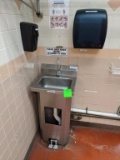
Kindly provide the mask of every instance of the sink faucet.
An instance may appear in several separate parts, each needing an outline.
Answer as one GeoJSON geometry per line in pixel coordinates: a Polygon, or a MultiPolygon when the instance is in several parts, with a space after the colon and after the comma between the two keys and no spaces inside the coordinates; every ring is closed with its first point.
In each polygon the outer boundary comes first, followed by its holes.
{"type": "Polygon", "coordinates": [[[56,62],[57,66],[57,76],[60,76],[61,74],[61,70],[60,59],[61,58],[57,57],[57,64],[56,62]]]}

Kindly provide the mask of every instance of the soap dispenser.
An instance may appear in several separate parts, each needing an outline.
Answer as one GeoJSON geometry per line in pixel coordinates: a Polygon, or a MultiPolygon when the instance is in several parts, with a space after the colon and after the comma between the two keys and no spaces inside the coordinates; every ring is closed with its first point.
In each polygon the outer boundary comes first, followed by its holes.
{"type": "Polygon", "coordinates": [[[32,52],[36,50],[37,49],[38,37],[39,36],[38,29],[38,25],[36,24],[24,22],[21,22],[20,25],[21,34],[22,40],[24,51],[32,52]]]}

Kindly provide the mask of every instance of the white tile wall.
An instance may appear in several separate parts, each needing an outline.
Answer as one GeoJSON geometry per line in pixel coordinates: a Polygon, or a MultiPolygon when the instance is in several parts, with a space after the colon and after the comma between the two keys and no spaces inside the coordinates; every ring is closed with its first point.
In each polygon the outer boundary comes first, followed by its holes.
{"type": "Polygon", "coordinates": [[[10,34],[10,31],[9,31],[2,32],[2,35],[5,47],[8,47],[14,44],[12,40],[12,38],[10,34]]]}
{"type": "MultiPolygon", "coordinates": [[[[25,68],[23,68],[15,73],[14,67],[11,65],[15,63],[18,66],[16,58],[24,54],[21,38],[20,27],[20,21],[33,22],[34,24],[32,10],[22,4],[20,11],[16,4],[16,0],[0,0],[0,160],[23,160],[26,153],[36,131],[37,130],[34,111],[32,109],[33,105],[29,96],[28,87],[33,79],[37,76],[36,70],[28,72],[25,68]],[[9,70],[14,70],[14,72],[10,73],[9,70]],[[29,81],[25,81],[28,77],[29,81]]],[[[28,4],[31,1],[27,0],[28,4]]]]}
{"type": "Polygon", "coordinates": [[[6,16],[5,14],[2,15],[1,13],[0,18],[0,31],[4,31],[8,30],[8,26],[6,16]]]}
{"type": "Polygon", "coordinates": [[[7,58],[8,56],[9,60],[12,60],[18,57],[19,55],[20,57],[18,45],[14,45],[12,46],[11,46],[5,49],[6,54],[7,52],[7,58]]]}
{"type": "Polygon", "coordinates": [[[4,49],[5,45],[4,46],[3,36],[1,32],[0,35],[0,49],[4,49]]]}
{"type": "MultiPolygon", "coordinates": [[[[30,69],[22,68],[16,73],[8,78],[9,72],[6,65],[6,72],[1,82],[1,72],[0,75],[0,145],[1,143],[0,152],[0,160],[23,160],[23,159],[35,132],[37,127],[36,126],[35,114],[33,110],[33,106],[30,93],[28,92],[28,88],[31,82],[37,74],[36,68],[30,69]]],[[[78,108],[85,108],[87,107],[92,110],[103,111],[110,111],[115,113],[120,102],[120,87],[119,76],[117,77],[112,76],[108,71],[110,60],[104,59],[83,58],[77,57],[69,57],[61,58],[61,64],[76,64],[80,67],[76,84],[76,90],[74,98],[72,105],[78,108]],[[115,95],[115,98],[112,97],[115,95]]],[[[14,0],[4,1],[5,0],[0,0],[0,66],[1,66],[14,59],[24,53],[21,40],[20,30],[19,23],[22,21],[33,22],[32,11],[24,5],[22,5],[20,11],[18,8],[14,0]]],[[[73,18],[76,10],[82,8],[95,7],[99,4],[99,8],[106,8],[110,16],[110,25],[112,24],[112,18],[116,24],[117,22],[115,16],[120,14],[120,9],[113,11],[107,4],[108,0],[90,0],[92,1],[84,0],[70,0],[70,26],[69,30],[53,30],[49,29],[48,4],[48,0],[41,0],[41,11],[43,12],[44,18],[42,19],[35,18],[37,23],[39,24],[40,33],[39,44],[40,46],[51,47],[62,45],[68,47],[72,47],[72,30],[73,18]]],[[[119,37],[111,26],[108,32],[108,38],[109,42],[106,42],[106,46],[108,46],[112,48],[119,47],[119,37]]],[[[40,62],[49,63],[55,63],[56,59],[52,57],[41,56],[39,59],[40,62]]],[[[119,125],[118,122],[103,121],[98,120],[99,123],[104,123],[108,124],[119,125]]],[[[83,121],[93,122],[97,119],[88,118],[84,118],[83,121]]],[[[115,63],[116,67],[119,67],[119,62],[118,59],[115,63]]],[[[118,31],[119,27],[119,24],[113,27],[118,31]]],[[[31,1],[27,0],[28,4],[31,1]]],[[[4,68],[2,71],[4,75],[4,68]]]]}
{"type": "Polygon", "coordinates": [[[17,29],[16,23],[18,16],[16,15],[6,15],[7,22],[9,30],[10,29],[15,29],[13,30],[17,29]]]}
{"type": "Polygon", "coordinates": [[[2,0],[0,0],[0,13],[3,14],[1,13],[6,13],[6,5],[4,1],[2,0]]]}
{"type": "Polygon", "coordinates": [[[5,52],[5,49],[0,49],[0,66],[1,66],[7,63],[8,62],[8,58],[5,52]]]}
{"type": "Polygon", "coordinates": [[[54,47],[58,45],[59,44],[65,47],[73,47],[72,37],[73,23],[74,18],[76,11],[80,9],[93,8],[106,9],[108,14],[108,26],[107,37],[105,43],[104,48],[117,49],[115,48],[120,49],[120,25],[119,21],[120,13],[120,7],[119,7],[115,10],[114,10],[109,6],[108,1],[109,0],[70,0],[69,5],[69,29],[67,30],[60,30],[62,31],[51,29],[49,27],[49,7],[48,2],[47,0],[45,1],[40,1],[41,5],[41,12],[44,14],[43,19],[40,20],[36,19],[36,23],[38,23],[40,31],[40,37],[39,44],[40,46],[49,47],[54,47]],[[58,42],[58,34],[62,37],[60,42],[58,42]],[[46,41],[46,37],[47,35],[47,39],[46,41]],[[46,31],[47,29],[47,33],[46,31]],[[48,32],[48,36],[47,34],[48,32]]]}
{"type": "MultiPolygon", "coordinates": [[[[3,56],[3,55],[0,50],[1,55],[0,56],[0,65],[2,65],[14,59],[22,54],[24,54],[22,45],[20,29],[20,22],[24,21],[29,22],[33,22],[33,14],[32,10],[28,8],[28,7],[23,4],[21,5],[21,9],[19,10],[14,0],[4,1],[5,0],[0,0],[0,49],[2,49],[2,52],[4,52],[3,49],[5,49],[6,55],[3,56]],[[7,58],[6,56],[7,54],[7,58]]],[[[27,2],[30,3],[30,1],[27,2]]]]}

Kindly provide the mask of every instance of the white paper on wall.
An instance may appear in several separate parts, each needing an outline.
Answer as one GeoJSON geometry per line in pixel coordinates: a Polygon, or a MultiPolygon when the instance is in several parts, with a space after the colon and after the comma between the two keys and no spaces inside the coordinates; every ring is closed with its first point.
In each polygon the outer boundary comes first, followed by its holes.
{"type": "Polygon", "coordinates": [[[66,56],[67,54],[67,49],[65,48],[46,48],[46,55],[49,56],[54,56],[52,55],[57,56],[59,55],[60,56],[66,56]]]}
{"type": "Polygon", "coordinates": [[[49,7],[49,25],[51,29],[68,29],[69,27],[69,6],[68,8],[69,2],[68,4],[69,0],[49,0],[49,1],[51,5],[49,7]]]}
{"type": "Polygon", "coordinates": [[[64,0],[54,0],[54,4],[64,4],[64,0]]]}
{"type": "Polygon", "coordinates": [[[47,1],[51,4],[64,4],[69,3],[69,0],[49,0],[47,1]]]}
{"type": "Polygon", "coordinates": [[[49,19],[50,24],[50,28],[53,29],[68,29],[69,27],[68,23],[69,21],[69,16],[68,18],[69,13],[68,15],[68,9],[64,8],[50,8],[50,21],[49,19]]]}

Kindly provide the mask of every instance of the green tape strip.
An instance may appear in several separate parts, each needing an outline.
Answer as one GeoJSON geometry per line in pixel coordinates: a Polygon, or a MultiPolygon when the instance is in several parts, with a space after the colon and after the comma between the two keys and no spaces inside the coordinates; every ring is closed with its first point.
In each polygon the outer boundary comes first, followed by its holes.
{"type": "Polygon", "coordinates": [[[63,92],[64,98],[71,98],[73,95],[72,90],[70,89],[64,89],[63,92]]]}

